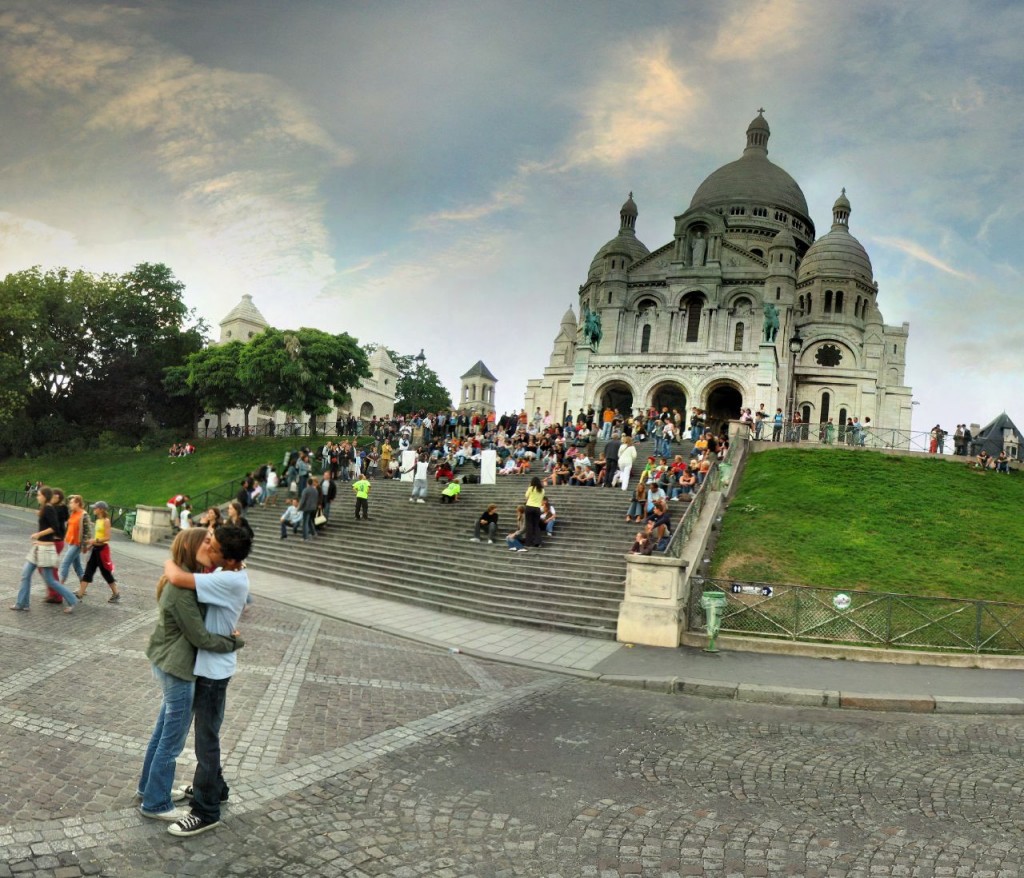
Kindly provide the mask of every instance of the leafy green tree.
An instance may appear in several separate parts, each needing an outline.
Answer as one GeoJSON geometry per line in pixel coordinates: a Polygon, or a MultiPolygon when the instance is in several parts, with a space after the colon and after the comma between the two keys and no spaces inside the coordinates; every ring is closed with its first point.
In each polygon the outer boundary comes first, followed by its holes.
{"type": "Polygon", "coordinates": [[[20,450],[22,441],[32,447],[73,439],[88,440],[103,431],[117,432],[133,443],[156,425],[184,426],[188,409],[164,387],[162,371],[201,347],[205,327],[183,303],[183,288],[166,266],[142,263],[123,275],[95,275],[82,271],[29,269],[6,276],[0,283],[0,416],[33,425],[31,437],[18,430],[4,446],[20,450]]]}
{"type": "Polygon", "coordinates": [[[311,435],[315,433],[316,417],[328,414],[332,405],[342,405],[349,397],[349,390],[371,375],[366,355],[353,338],[347,334],[334,335],[315,329],[303,328],[296,331],[269,329],[254,338],[245,346],[240,359],[240,376],[243,383],[258,390],[264,405],[296,415],[305,414],[309,419],[311,435]]]}
{"type": "MultiPolygon", "coordinates": [[[[386,352],[398,370],[399,378],[396,384],[395,412],[404,414],[408,413],[448,411],[453,407],[450,395],[435,371],[425,364],[421,366],[417,363],[414,355],[401,355],[389,348],[385,347],[386,352]]],[[[364,347],[367,354],[371,354],[378,348],[374,343],[364,347]]]]}
{"type": "Polygon", "coordinates": [[[249,423],[249,412],[260,401],[250,389],[252,385],[244,384],[240,376],[241,355],[245,345],[237,340],[224,344],[212,345],[189,355],[183,367],[168,371],[166,381],[181,395],[192,393],[201,412],[216,412],[218,432],[222,429],[223,412],[236,407],[243,407],[246,428],[249,423]]]}

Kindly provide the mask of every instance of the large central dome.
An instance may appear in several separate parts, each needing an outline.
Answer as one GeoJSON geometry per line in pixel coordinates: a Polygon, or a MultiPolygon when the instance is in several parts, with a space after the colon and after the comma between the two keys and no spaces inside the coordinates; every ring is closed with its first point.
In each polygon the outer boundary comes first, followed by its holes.
{"type": "Polygon", "coordinates": [[[696,191],[691,201],[690,208],[701,206],[709,207],[732,203],[756,201],[770,207],[783,208],[809,221],[808,209],[805,197],[799,185],[788,173],[767,158],[767,143],[770,133],[769,125],[760,112],[747,128],[747,145],[741,158],[723,166],[706,178],[696,191]]]}

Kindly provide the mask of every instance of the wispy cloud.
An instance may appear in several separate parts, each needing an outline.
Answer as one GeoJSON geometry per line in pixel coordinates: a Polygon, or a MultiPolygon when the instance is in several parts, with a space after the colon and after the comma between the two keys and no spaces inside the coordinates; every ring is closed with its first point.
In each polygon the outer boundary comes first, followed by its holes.
{"type": "Polygon", "coordinates": [[[913,241],[903,238],[887,236],[871,237],[873,241],[900,251],[945,273],[957,278],[974,282],[975,277],[969,273],[958,270],[928,251],[924,247],[913,241]]]}
{"type": "Polygon", "coordinates": [[[709,51],[710,59],[734,63],[786,53],[798,46],[800,41],[801,25],[810,8],[807,4],[801,4],[793,0],[762,0],[762,2],[743,2],[738,4],[735,12],[722,21],[717,38],[709,51]]]}
{"type": "Polygon", "coordinates": [[[651,43],[619,49],[600,69],[606,71],[579,97],[580,117],[577,129],[550,159],[521,163],[512,178],[493,191],[486,199],[476,203],[436,212],[416,222],[418,228],[438,222],[473,222],[523,203],[528,180],[539,175],[556,175],[591,166],[613,167],[664,147],[668,142],[685,140],[686,126],[701,101],[699,90],[687,83],[685,72],[673,59],[666,40],[656,40],[651,43]]]}

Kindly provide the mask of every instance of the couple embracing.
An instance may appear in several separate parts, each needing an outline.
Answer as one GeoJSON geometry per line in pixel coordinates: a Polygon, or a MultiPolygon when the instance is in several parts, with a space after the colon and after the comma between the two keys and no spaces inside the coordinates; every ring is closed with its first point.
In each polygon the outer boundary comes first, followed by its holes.
{"type": "Polygon", "coordinates": [[[227,687],[236,669],[236,651],[244,645],[236,629],[248,595],[248,578],[243,563],[251,548],[250,534],[237,526],[225,525],[209,530],[196,528],[183,531],[176,537],[157,590],[159,616],[146,653],[162,691],[162,703],[146,753],[138,788],[139,812],[143,817],[171,822],[167,832],[178,837],[197,835],[219,825],[221,805],[228,800],[228,788],[221,771],[219,734],[224,715],[227,687]],[[197,769],[191,785],[174,789],[175,760],[183,748],[194,716],[197,769]],[[178,810],[173,803],[191,799],[190,811],[178,810]]]}

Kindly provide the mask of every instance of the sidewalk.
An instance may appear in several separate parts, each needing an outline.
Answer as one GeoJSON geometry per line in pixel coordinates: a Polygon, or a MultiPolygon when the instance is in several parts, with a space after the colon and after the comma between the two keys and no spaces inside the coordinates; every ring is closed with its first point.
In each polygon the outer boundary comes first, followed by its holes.
{"type": "MultiPolygon", "coordinates": [[[[344,591],[344,573],[339,571],[339,588],[333,589],[251,569],[251,589],[256,600],[268,600],[423,643],[455,650],[476,657],[638,688],[752,702],[861,709],[974,714],[1024,714],[1024,671],[886,664],[724,651],[714,656],[693,648],[667,649],[638,646],[476,620],[344,591]]],[[[166,546],[144,546],[125,540],[118,543],[117,553],[154,564],[154,581],[167,555],[166,546]]]]}

